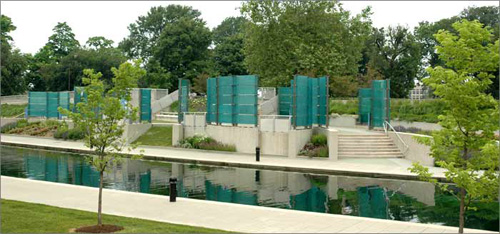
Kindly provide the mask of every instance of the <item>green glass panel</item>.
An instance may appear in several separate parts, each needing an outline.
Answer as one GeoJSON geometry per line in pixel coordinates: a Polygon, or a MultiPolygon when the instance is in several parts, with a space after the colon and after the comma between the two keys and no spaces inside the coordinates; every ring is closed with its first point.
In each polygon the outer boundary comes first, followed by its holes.
{"type": "Polygon", "coordinates": [[[151,107],[151,89],[140,89],[140,119],[141,123],[143,121],[151,122],[152,118],[151,107]]]}

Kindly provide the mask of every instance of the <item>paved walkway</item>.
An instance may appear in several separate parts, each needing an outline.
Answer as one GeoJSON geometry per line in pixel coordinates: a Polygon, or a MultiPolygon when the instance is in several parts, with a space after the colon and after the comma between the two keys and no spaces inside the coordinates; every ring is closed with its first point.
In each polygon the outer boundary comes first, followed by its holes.
{"type": "MultiPolygon", "coordinates": [[[[259,233],[373,233],[381,232],[386,233],[457,233],[457,227],[451,227],[367,218],[309,212],[226,203],[182,198],[177,198],[177,202],[171,204],[166,196],[155,195],[104,189],[103,196],[103,212],[108,214],[202,227],[219,229],[238,232],[259,233]]],[[[95,188],[1,176],[1,198],[43,204],[54,206],[95,212],[97,208],[97,202],[98,189],[95,188]]],[[[484,231],[469,229],[467,233],[488,233],[484,231]]]]}
{"type": "MultiPolygon", "coordinates": [[[[411,166],[412,162],[406,159],[394,158],[376,158],[372,159],[360,158],[342,159],[335,161],[324,159],[312,159],[304,157],[295,158],[291,158],[276,156],[261,156],[260,162],[256,162],[254,155],[229,152],[219,152],[168,147],[139,147],[130,153],[138,154],[140,150],[144,150],[143,154],[145,159],[162,160],[191,163],[199,163],[212,165],[231,166],[261,169],[292,171],[311,173],[344,175],[378,177],[384,178],[407,179],[416,179],[416,175],[407,170],[411,166]]],[[[66,141],[56,140],[52,138],[46,138],[8,135],[2,134],[1,139],[2,144],[51,149],[85,153],[90,151],[82,142],[66,141]]],[[[430,167],[430,172],[434,173],[434,176],[439,179],[444,179],[444,169],[435,167],[430,167]]]]}

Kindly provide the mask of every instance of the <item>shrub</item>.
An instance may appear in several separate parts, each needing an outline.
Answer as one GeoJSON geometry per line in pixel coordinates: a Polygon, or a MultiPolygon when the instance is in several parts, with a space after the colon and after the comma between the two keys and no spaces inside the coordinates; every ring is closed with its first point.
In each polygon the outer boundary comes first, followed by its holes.
{"type": "Polygon", "coordinates": [[[6,123],[3,127],[2,125],[1,132],[2,133],[6,133],[17,127],[18,122],[17,124],[17,122],[12,122],[7,124],[6,123]]]}
{"type": "Polygon", "coordinates": [[[66,127],[59,127],[54,134],[54,138],[58,139],[69,140],[80,140],[84,138],[85,136],[85,132],[78,128],[69,129],[66,127]]]}
{"type": "Polygon", "coordinates": [[[328,147],[322,146],[324,147],[321,147],[317,149],[317,153],[318,157],[329,157],[329,154],[328,147]]]}
{"type": "Polygon", "coordinates": [[[328,153],[327,138],[325,135],[319,134],[317,134],[312,136],[310,142],[307,143],[299,153],[299,155],[302,155],[310,157],[329,157],[328,153]]]}
{"type": "Polygon", "coordinates": [[[79,140],[84,138],[85,137],[85,133],[81,130],[78,128],[75,128],[68,130],[68,139],[73,140],[79,140]]]}
{"type": "Polygon", "coordinates": [[[311,139],[311,143],[315,146],[326,146],[327,144],[327,137],[325,135],[321,134],[315,134],[317,135],[313,135],[311,139]]]}
{"type": "Polygon", "coordinates": [[[229,151],[233,152],[237,151],[234,145],[230,145],[224,144],[218,142],[212,138],[206,136],[196,135],[195,136],[189,137],[179,141],[178,147],[187,148],[201,149],[206,150],[229,151]]]}

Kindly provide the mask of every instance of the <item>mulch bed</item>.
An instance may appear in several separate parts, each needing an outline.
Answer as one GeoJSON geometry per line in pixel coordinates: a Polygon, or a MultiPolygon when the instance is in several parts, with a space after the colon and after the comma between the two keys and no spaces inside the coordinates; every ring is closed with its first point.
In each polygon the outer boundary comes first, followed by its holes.
{"type": "Polygon", "coordinates": [[[103,225],[97,225],[81,227],[74,230],[75,232],[80,233],[111,233],[123,230],[124,228],[120,226],[105,224],[101,224],[103,225]]]}

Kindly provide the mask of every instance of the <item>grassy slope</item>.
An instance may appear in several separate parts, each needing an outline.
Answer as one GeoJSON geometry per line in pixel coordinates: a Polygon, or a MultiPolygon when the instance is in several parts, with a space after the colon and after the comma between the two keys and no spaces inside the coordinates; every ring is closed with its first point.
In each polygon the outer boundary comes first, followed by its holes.
{"type": "Polygon", "coordinates": [[[172,126],[158,127],[153,126],[145,133],[137,139],[134,143],[140,143],[140,145],[162,146],[172,146],[172,126]]]}
{"type": "MultiPolygon", "coordinates": [[[[84,226],[95,225],[97,221],[96,213],[55,207],[51,206],[2,199],[1,204],[1,233],[67,233],[69,229],[84,226]]],[[[225,232],[220,230],[173,224],[146,220],[109,215],[103,215],[103,223],[118,225],[125,227],[120,233],[216,233],[225,232]]]]}
{"type": "Polygon", "coordinates": [[[14,117],[18,115],[20,115],[24,113],[24,110],[27,105],[27,104],[16,105],[14,104],[2,104],[1,107],[1,116],[4,117],[14,117]]]}

